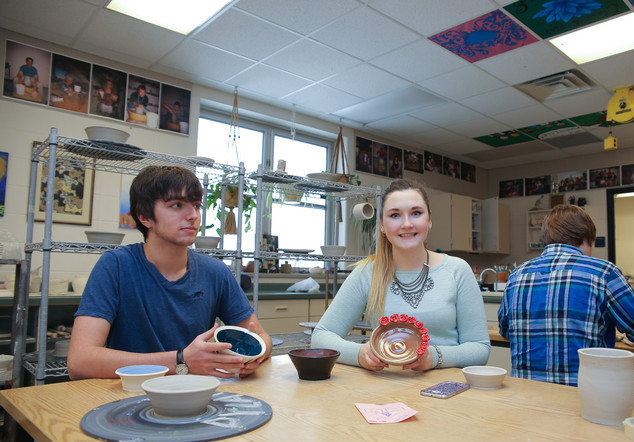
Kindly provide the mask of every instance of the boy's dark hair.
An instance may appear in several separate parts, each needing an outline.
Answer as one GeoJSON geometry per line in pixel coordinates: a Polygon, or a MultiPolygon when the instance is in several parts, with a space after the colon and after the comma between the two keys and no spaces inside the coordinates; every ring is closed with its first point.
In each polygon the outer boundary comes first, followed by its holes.
{"type": "Polygon", "coordinates": [[[138,229],[147,240],[148,229],[140,222],[138,215],[154,220],[154,206],[157,200],[168,201],[174,199],[184,199],[190,202],[201,202],[203,191],[201,183],[192,171],[183,167],[175,166],[147,166],[134,179],[130,188],[130,212],[138,229]]]}

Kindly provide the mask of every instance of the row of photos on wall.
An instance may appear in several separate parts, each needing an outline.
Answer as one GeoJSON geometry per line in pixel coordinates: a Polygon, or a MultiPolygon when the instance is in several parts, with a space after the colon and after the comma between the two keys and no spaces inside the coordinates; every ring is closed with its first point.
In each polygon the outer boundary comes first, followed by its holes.
{"type": "Polygon", "coordinates": [[[615,187],[634,184],[634,163],[625,165],[560,173],[555,176],[546,175],[529,178],[518,178],[499,182],[499,194],[500,198],[548,194],[600,188],[615,187]]]}
{"type": "Polygon", "coordinates": [[[474,183],[476,182],[476,170],[474,165],[463,162],[431,152],[426,151],[422,153],[406,150],[356,136],[356,171],[369,173],[396,179],[403,177],[403,170],[420,173],[431,172],[442,174],[474,183]]]}
{"type": "Polygon", "coordinates": [[[188,135],[191,97],[191,91],[108,67],[83,61],[6,39],[3,96],[45,106],[109,118],[151,128],[161,129],[188,135]]]}

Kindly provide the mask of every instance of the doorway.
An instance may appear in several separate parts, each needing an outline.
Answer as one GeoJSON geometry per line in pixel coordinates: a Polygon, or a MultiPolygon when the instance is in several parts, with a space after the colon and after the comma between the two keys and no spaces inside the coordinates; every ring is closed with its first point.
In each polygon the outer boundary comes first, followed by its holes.
{"type": "Polygon", "coordinates": [[[634,220],[634,186],[606,190],[608,233],[608,259],[619,267],[624,274],[630,275],[634,275],[634,231],[631,227],[634,220]]]}

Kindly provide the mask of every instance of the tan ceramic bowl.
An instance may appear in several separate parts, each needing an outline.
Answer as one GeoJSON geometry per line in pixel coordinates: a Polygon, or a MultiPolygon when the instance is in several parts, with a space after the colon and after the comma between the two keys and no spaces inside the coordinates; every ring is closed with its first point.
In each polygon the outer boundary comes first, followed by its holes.
{"type": "Polygon", "coordinates": [[[370,347],[375,356],[385,363],[392,365],[404,365],[415,361],[419,356],[417,351],[422,342],[422,338],[421,331],[414,324],[407,322],[394,322],[390,321],[387,325],[380,325],[374,329],[370,338],[370,347]]]}
{"type": "Polygon", "coordinates": [[[500,388],[507,373],[507,370],[503,368],[491,366],[470,366],[462,369],[463,374],[472,388],[487,390],[491,390],[500,388]]]}
{"type": "Polygon", "coordinates": [[[142,387],[149,399],[156,414],[168,418],[178,418],[195,416],[206,412],[213,395],[220,383],[218,378],[211,376],[189,375],[173,375],[150,379],[142,383],[142,387]]]}
{"type": "Polygon", "coordinates": [[[197,236],[194,241],[196,249],[216,249],[218,246],[221,238],[214,236],[197,236]]]}

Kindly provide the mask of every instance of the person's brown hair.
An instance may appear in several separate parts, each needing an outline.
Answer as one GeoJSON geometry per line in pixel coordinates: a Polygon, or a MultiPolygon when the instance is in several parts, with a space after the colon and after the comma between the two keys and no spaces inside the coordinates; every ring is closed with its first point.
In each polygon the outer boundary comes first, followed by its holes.
{"type": "MultiPolygon", "coordinates": [[[[395,273],[392,252],[392,245],[384,235],[380,234],[378,238],[376,254],[370,256],[358,263],[364,266],[374,261],[374,265],[367,307],[366,308],[366,320],[368,321],[373,317],[377,318],[382,314],[385,304],[385,296],[388,286],[394,277],[395,273]]],[[[383,208],[385,203],[393,192],[409,190],[411,189],[419,192],[424,201],[430,216],[431,212],[428,196],[424,188],[420,182],[414,180],[398,179],[391,182],[385,190],[382,196],[383,205],[379,214],[379,221],[382,225],[383,215],[383,208]]],[[[378,224],[375,228],[379,228],[378,224]]]]}
{"type": "Polygon", "coordinates": [[[580,207],[573,205],[560,205],[553,208],[545,217],[542,226],[542,240],[545,246],[558,243],[579,247],[586,239],[589,245],[593,244],[596,238],[596,227],[590,216],[580,207]]]}
{"type": "Polygon", "coordinates": [[[175,199],[183,199],[183,191],[187,202],[202,202],[203,189],[201,183],[193,172],[183,167],[175,166],[147,166],[134,179],[130,188],[130,212],[138,229],[143,235],[144,239],[147,239],[148,228],[140,222],[138,215],[142,215],[147,218],[155,220],[154,211],[154,206],[157,200],[168,201],[175,199]]]}

